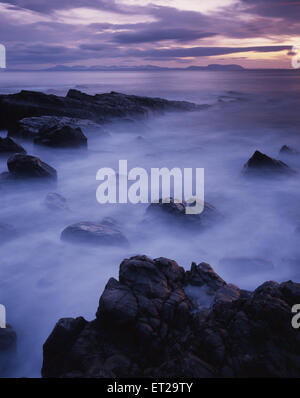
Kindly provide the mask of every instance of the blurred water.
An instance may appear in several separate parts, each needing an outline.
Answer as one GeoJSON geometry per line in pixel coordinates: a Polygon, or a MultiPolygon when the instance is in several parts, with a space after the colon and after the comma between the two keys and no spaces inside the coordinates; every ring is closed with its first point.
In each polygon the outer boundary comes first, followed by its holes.
{"type": "MultiPolygon", "coordinates": [[[[36,155],[58,170],[57,187],[32,185],[16,186],[8,190],[1,190],[0,221],[12,224],[20,231],[20,237],[13,241],[0,246],[0,303],[6,304],[8,321],[16,329],[18,336],[18,363],[9,375],[13,377],[39,377],[42,358],[42,345],[59,317],[83,315],[87,320],[93,320],[100,296],[109,277],[117,277],[119,264],[123,258],[140,253],[152,257],[167,256],[188,269],[192,261],[210,263],[223,278],[244,288],[253,289],[259,284],[270,279],[281,281],[289,279],[300,281],[300,261],[299,236],[294,231],[300,223],[299,201],[300,197],[299,174],[292,178],[276,180],[265,179],[253,180],[246,179],[241,172],[243,165],[256,149],[283,160],[300,172],[300,157],[281,158],[279,148],[286,143],[300,150],[300,75],[297,71],[223,72],[118,72],[68,73],[62,72],[14,73],[5,71],[0,73],[0,93],[12,93],[24,89],[64,95],[71,87],[90,93],[113,91],[214,104],[210,109],[191,113],[173,113],[130,124],[115,123],[105,126],[106,135],[101,127],[85,131],[89,141],[88,151],[51,149],[35,146],[27,141],[20,141],[30,154],[36,155]],[[99,205],[96,200],[96,171],[102,167],[118,168],[118,159],[127,159],[129,169],[133,167],[181,167],[205,168],[205,199],[224,214],[224,221],[199,234],[172,233],[173,228],[168,226],[152,233],[142,221],[147,205],[99,205]],[[68,245],[60,241],[60,233],[69,224],[79,221],[99,221],[106,215],[117,219],[130,242],[129,249],[97,248],[68,245]],[[273,269],[242,269],[238,272],[219,263],[225,257],[240,257],[261,258],[273,262],[273,269]],[[55,191],[67,198],[70,211],[59,213],[49,211],[43,203],[46,194],[55,191]]],[[[6,171],[6,158],[0,158],[0,171],[6,171]]]]}

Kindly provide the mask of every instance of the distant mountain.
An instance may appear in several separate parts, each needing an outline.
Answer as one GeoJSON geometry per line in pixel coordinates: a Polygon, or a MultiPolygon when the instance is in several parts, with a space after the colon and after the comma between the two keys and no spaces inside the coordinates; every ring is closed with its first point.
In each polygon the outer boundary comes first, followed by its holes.
{"type": "Polygon", "coordinates": [[[211,64],[207,66],[190,66],[186,68],[175,68],[161,67],[153,65],[148,65],[126,66],[118,66],[114,65],[110,66],[92,66],[88,67],[79,65],[73,66],[57,65],[51,68],[45,69],[45,71],[170,71],[175,70],[198,71],[236,71],[245,70],[242,66],[235,64],[226,65],[216,64],[211,64]]]}
{"type": "Polygon", "coordinates": [[[202,71],[200,70],[211,71],[237,71],[244,70],[246,69],[237,64],[222,65],[220,64],[211,64],[207,66],[191,66],[185,69],[188,70],[192,70],[196,71],[197,70],[202,71]]]}

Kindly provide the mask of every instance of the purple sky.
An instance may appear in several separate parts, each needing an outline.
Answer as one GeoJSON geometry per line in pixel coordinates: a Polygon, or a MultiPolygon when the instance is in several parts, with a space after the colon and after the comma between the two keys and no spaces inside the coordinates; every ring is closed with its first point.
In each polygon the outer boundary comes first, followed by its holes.
{"type": "Polygon", "coordinates": [[[106,65],[120,65],[125,66],[150,64],[159,66],[178,67],[216,63],[227,64],[236,63],[248,68],[262,68],[291,67],[291,46],[300,44],[300,1],[275,0],[122,0],[10,0],[0,2],[0,42],[6,46],[8,68],[33,68],[38,69],[56,65],[106,65]]]}

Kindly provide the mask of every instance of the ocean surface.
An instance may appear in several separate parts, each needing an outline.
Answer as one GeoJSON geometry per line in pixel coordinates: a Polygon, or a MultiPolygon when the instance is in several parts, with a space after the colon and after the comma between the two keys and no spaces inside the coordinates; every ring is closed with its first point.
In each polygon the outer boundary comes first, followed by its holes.
{"type": "MultiPolygon", "coordinates": [[[[59,318],[83,316],[89,321],[94,318],[100,296],[109,277],[118,277],[119,264],[124,258],[137,254],[145,254],[153,258],[163,256],[174,259],[187,270],[193,262],[209,262],[225,281],[251,290],[267,280],[283,281],[290,279],[300,283],[300,235],[295,232],[300,223],[300,174],[284,179],[247,179],[242,172],[243,166],[256,149],[286,163],[300,173],[300,156],[281,156],[278,151],[285,144],[300,150],[300,71],[286,71],[194,72],[9,72],[0,72],[0,93],[14,93],[23,89],[63,95],[72,87],[91,94],[113,91],[187,101],[213,105],[206,110],[184,113],[170,113],[131,123],[114,123],[89,129],[86,133],[88,137],[88,151],[62,150],[38,147],[27,141],[19,141],[31,155],[35,155],[56,168],[58,175],[58,187],[20,186],[8,191],[1,191],[0,221],[14,225],[20,232],[18,239],[0,246],[0,302],[7,307],[7,321],[12,324],[18,335],[17,359],[14,367],[4,376],[15,377],[39,377],[42,363],[42,346],[59,318]],[[205,168],[205,200],[217,208],[223,215],[222,221],[202,232],[174,233],[169,225],[162,225],[159,231],[152,232],[143,221],[147,204],[122,204],[100,205],[96,200],[96,173],[101,166],[117,169],[119,159],[127,159],[129,168],[138,167],[149,169],[155,167],[205,168]],[[65,227],[78,221],[99,221],[106,216],[114,217],[131,243],[129,248],[121,248],[74,246],[60,241],[60,234],[65,227]],[[52,212],[43,205],[46,194],[55,191],[67,198],[69,211],[52,212]]],[[[0,172],[6,171],[6,158],[0,158],[0,172]]]]}

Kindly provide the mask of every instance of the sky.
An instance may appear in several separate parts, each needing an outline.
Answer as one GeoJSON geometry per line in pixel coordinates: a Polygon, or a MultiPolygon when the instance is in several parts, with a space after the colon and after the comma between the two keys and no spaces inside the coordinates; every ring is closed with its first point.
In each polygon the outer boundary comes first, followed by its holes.
{"type": "Polygon", "coordinates": [[[58,65],[109,66],[113,65],[122,66],[153,65],[167,67],[187,67],[192,65],[225,64],[238,64],[248,68],[291,68],[292,47],[300,44],[300,1],[293,0],[59,0],[10,0],[0,2],[0,44],[5,45],[7,53],[7,67],[11,69],[42,69],[58,65]]]}

